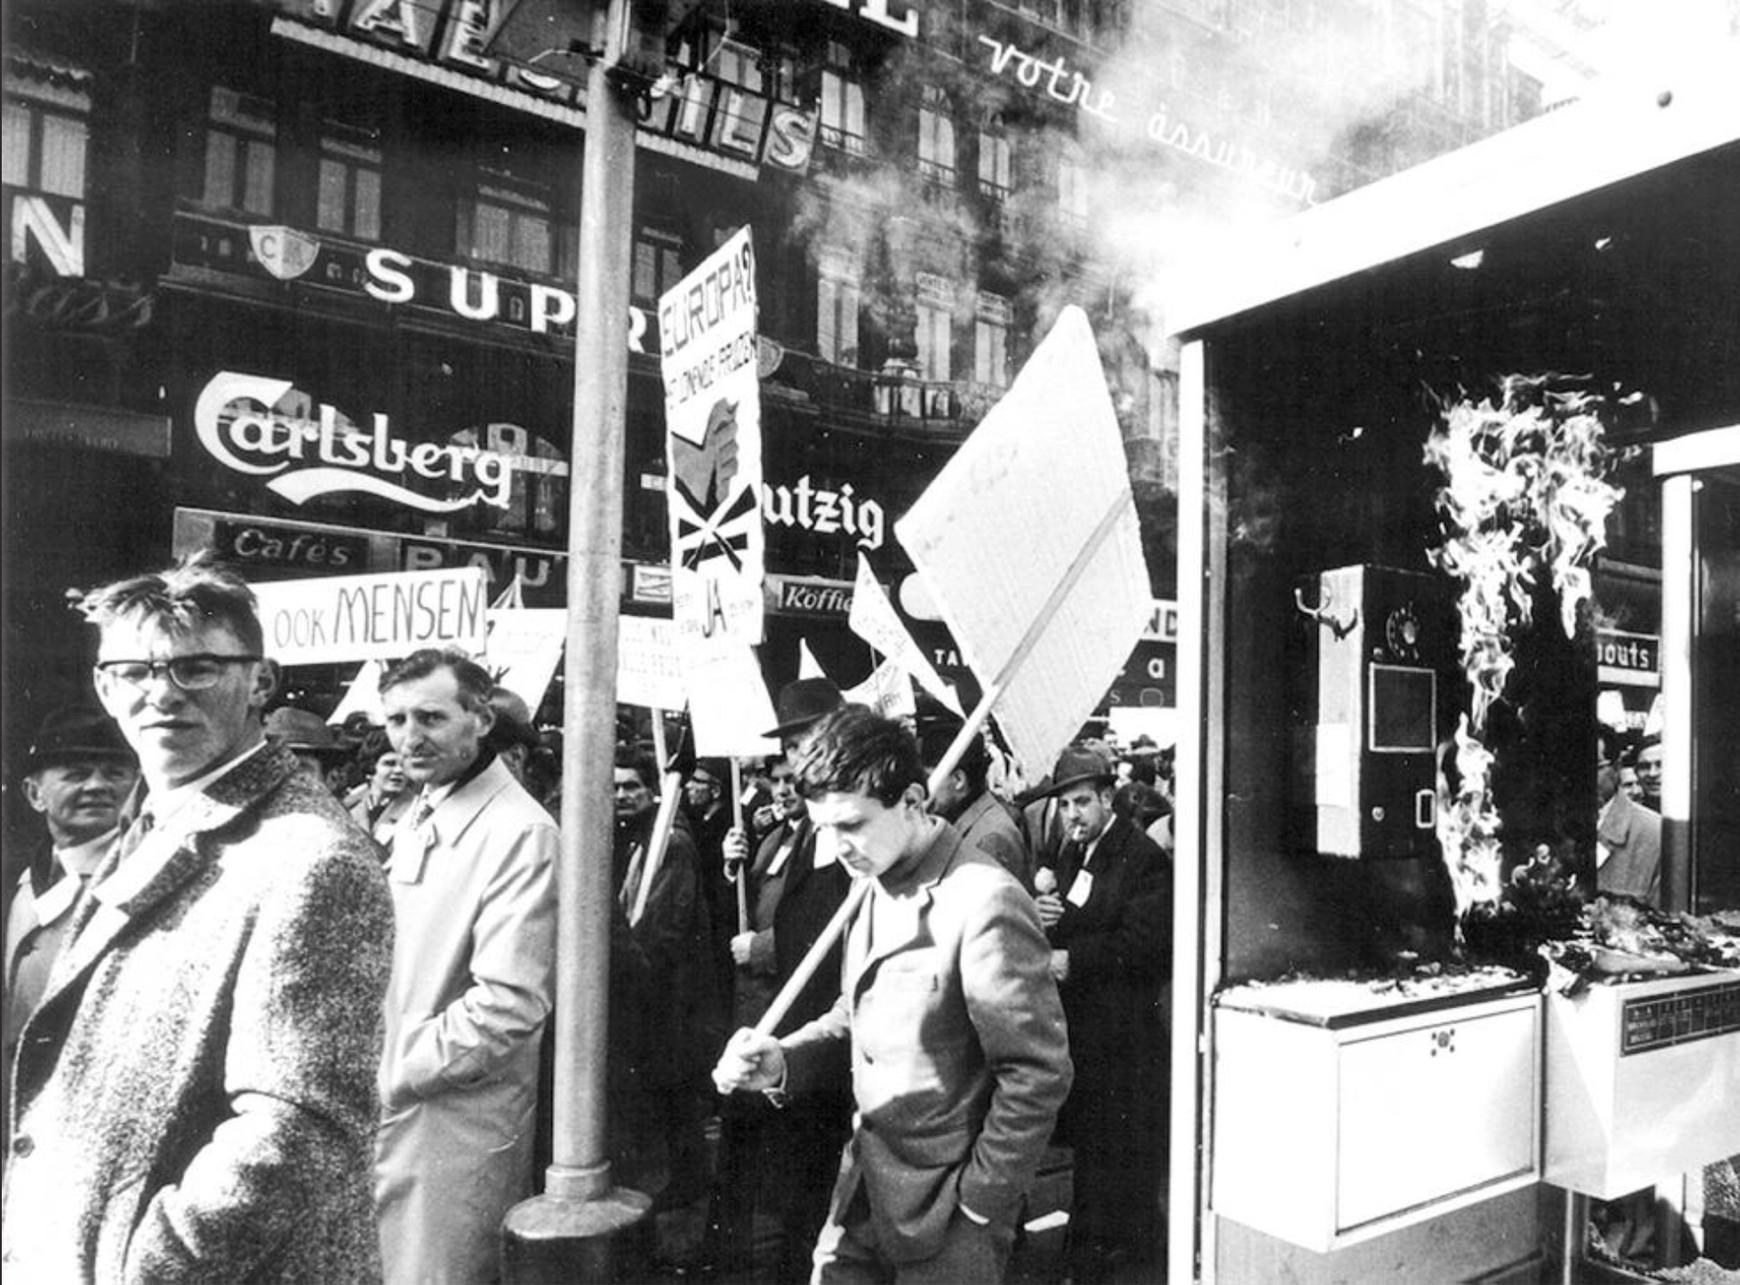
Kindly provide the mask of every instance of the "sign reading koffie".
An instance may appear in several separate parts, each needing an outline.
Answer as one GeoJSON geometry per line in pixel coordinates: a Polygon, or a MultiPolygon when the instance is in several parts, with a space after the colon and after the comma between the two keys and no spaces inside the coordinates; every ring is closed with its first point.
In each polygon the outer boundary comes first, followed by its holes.
{"type": "Polygon", "coordinates": [[[496,451],[472,445],[416,440],[394,433],[385,413],[373,413],[366,428],[353,422],[330,403],[317,404],[288,380],[225,370],[213,377],[199,394],[194,411],[194,427],[201,447],[224,467],[236,472],[268,479],[266,488],[297,505],[321,496],[342,493],[364,493],[428,512],[452,512],[480,504],[507,509],[512,495],[515,458],[496,451]]]}

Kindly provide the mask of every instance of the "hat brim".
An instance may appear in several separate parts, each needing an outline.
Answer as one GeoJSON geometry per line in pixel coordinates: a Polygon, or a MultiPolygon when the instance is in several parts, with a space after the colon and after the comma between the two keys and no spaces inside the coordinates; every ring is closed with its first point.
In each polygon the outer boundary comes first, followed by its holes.
{"type": "Polygon", "coordinates": [[[24,769],[27,773],[41,768],[70,762],[95,759],[131,762],[136,758],[129,748],[107,745],[97,746],[69,746],[48,748],[30,753],[25,760],[24,769]]]}
{"type": "Polygon", "coordinates": [[[1055,797],[1074,785],[1089,782],[1110,786],[1116,778],[1107,774],[1098,772],[1075,773],[1065,778],[1053,782],[1041,797],[1055,797]]]}
{"type": "Polygon", "coordinates": [[[782,740],[808,730],[824,719],[828,714],[824,713],[784,723],[762,733],[763,737],[782,740]]]}

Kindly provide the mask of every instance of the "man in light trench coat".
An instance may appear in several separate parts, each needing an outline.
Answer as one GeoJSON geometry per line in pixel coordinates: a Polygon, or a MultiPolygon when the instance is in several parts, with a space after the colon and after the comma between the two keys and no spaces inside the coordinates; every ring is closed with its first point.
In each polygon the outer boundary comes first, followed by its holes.
{"type": "Polygon", "coordinates": [[[376,1193],[386,1280],[413,1285],[494,1281],[499,1271],[501,1222],[512,1205],[532,1194],[540,1040],[551,1007],[554,979],[557,826],[483,743],[494,721],[489,674],[460,651],[427,649],[414,654],[385,673],[380,686],[388,735],[417,794],[395,833],[387,872],[397,917],[397,937],[386,1007],[386,1042],[380,1073],[382,1116],[376,1167],[376,1193]]]}

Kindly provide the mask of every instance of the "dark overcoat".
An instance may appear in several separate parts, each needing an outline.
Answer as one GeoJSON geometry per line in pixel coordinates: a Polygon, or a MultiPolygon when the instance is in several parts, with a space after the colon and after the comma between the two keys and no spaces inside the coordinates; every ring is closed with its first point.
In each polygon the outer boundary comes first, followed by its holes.
{"type": "Polygon", "coordinates": [[[1127,1222],[1156,1198],[1163,1164],[1168,1095],[1168,1048],[1161,993],[1171,965],[1171,869],[1166,853],[1125,819],[1114,816],[1091,853],[1084,873],[1076,844],[1064,844],[1055,871],[1066,910],[1049,931],[1052,947],[1069,952],[1068,972],[1060,987],[1076,1070],[1075,1086],[1060,1118],[1060,1137],[1075,1149],[1077,1202],[1090,1224],[1127,1222]]]}

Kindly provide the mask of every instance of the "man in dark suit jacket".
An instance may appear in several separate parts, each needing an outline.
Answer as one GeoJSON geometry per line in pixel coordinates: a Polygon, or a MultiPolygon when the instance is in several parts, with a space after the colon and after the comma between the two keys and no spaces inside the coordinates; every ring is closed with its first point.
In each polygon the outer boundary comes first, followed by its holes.
{"type": "Polygon", "coordinates": [[[661,1146],[667,1179],[654,1201],[659,1211],[687,1206],[706,1192],[705,1107],[711,1102],[706,1067],[722,1033],[724,1006],[710,952],[712,936],[709,910],[693,840],[681,826],[673,827],[656,868],[651,849],[657,806],[658,766],[650,756],[620,751],[614,773],[616,817],[613,887],[628,930],[616,940],[633,955],[627,972],[640,980],[636,991],[611,995],[613,1038],[623,1045],[627,1083],[620,1104],[628,1135],[623,1141],[639,1150],[633,1179],[648,1189],[661,1146]]]}
{"type": "Polygon", "coordinates": [[[1071,1077],[1068,1042],[1034,902],[993,858],[964,849],[958,833],[928,812],[917,743],[899,724],[849,705],[820,723],[800,752],[798,772],[819,840],[868,883],[865,903],[848,931],[843,993],[829,1012],[781,1040],[740,1029],[714,1071],[719,1087],[798,1095],[848,1047],[858,1115],[815,1257],[815,1282],[898,1280],[953,1285],[1002,1280],[1021,1202],[1033,1180],[1071,1077]]]}
{"type": "Polygon", "coordinates": [[[275,684],[250,590],[236,578],[197,559],[166,572],[116,584],[85,598],[85,613],[100,626],[97,692],[137,754],[147,790],[140,815],[90,879],[40,1005],[24,1029],[15,1074],[16,1128],[5,1185],[4,1258],[10,1280],[379,1282],[381,1265],[371,1189],[378,1061],[394,930],[392,905],[374,844],[287,751],[264,743],[260,713],[275,684]]]}
{"type": "MultiPolygon", "coordinates": [[[[771,1215],[781,1229],[776,1280],[806,1279],[815,1241],[826,1217],[828,1189],[850,1126],[851,1106],[848,1079],[842,1070],[834,1084],[819,1088],[788,1110],[775,1111],[764,1100],[737,1094],[722,1102],[720,1163],[709,1224],[708,1254],[716,1268],[739,1269],[748,1266],[756,1212],[771,1215]]],[[[750,928],[731,937],[729,945],[735,972],[735,1020],[740,1026],[757,1023],[846,897],[852,875],[837,859],[817,861],[815,833],[796,785],[794,762],[805,735],[825,715],[844,703],[837,687],[826,679],[804,679],[782,688],[777,706],[781,722],[767,734],[781,740],[786,754],[768,770],[778,820],[762,838],[747,872],[750,928]]],[[[831,1008],[839,993],[840,949],[837,944],[799,993],[774,1033],[791,1031],[831,1008]]],[[[734,829],[725,841],[726,880],[748,855],[748,837],[734,829]]]]}
{"type": "Polygon", "coordinates": [[[1159,1250],[1159,1194],[1164,1174],[1168,1099],[1168,1049],[1160,991],[1170,968],[1171,872],[1166,856],[1156,844],[1113,811],[1114,769],[1104,754],[1089,748],[1070,748],[1061,755],[1051,777],[1065,836],[1055,864],[1038,872],[1038,909],[1052,946],[1052,964],[1067,1015],[1077,1080],[1059,1121],[1059,1139],[1073,1148],[1075,1208],[1070,1227],[1071,1275],[1079,1283],[1107,1279],[1125,1263],[1150,1261],[1159,1250]]]}
{"type": "MultiPolygon", "coordinates": [[[[931,811],[953,824],[969,848],[986,852],[1010,871],[1028,892],[1033,890],[1033,860],[1018,812],[988,789],[990,756],[981,733],[974,734],[956,764],[929,799],[931,811]]],[[[921,720],[919,731],[920,746],[927,772],[940,763],[961,729],[962,720],[950,714],[921,720]]]]}
{"type": "MultiPolygon", "coordinates": [[[[119,815],[138,778],[135,759],[115,723],[98,709],[70,705],[50,712],[30,744],[22,790],[31,808],[41,816],[47,832],[36,843],[8,845],[4,962],[4,997],[0,1004],[0,1113],[9,1102],[13,1059],[23,1024],[40,1001],[84,885],[119,836],[119,815]],[[13,860],[20,872],[13,878],[13,860]]],[[[10,1149],[10,1121],[1,1136],[10,1149]]]]}

